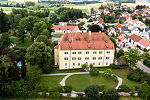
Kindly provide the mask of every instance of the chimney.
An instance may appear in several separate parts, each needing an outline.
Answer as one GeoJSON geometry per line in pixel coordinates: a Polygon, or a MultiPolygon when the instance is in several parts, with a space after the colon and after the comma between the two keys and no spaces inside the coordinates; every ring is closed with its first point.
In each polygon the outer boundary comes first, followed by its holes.
{"type": "Polygon", "coordinates": [[[91,36],[91,31],[89,31],[89,36],[91,36]]]}

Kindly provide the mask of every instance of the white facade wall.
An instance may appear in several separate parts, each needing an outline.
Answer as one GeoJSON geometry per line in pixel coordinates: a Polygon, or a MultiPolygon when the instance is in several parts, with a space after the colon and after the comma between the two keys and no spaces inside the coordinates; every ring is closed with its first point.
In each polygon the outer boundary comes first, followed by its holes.
{"type": "Polygon", "coordinates": [[[81,68],[81,65],[84,64],[89,64],[87,65],[93,64],[95,67],[108,66],[113,63],[114,56],[114,52],[115,50],[59,50],[59,69],[70,69],[81,68]],[[65,52],[68,52],[68,54],[65,54],[65,52]],[[73,52],[76,52],[76,54],[73,54],[73,52]],[[81,52],[81,54],[78,54],[78,52],[81,52]],[[86,52],[89,52],[89,54],[86,54],[86,52]],[[96,52],[96,54],[93,54],[93,52],[96,52]],[[100,56],[103,59],[99,59],[100,56]],[[106,57],[109,57],[109,59],[106,59],[106,57]],[[66,57],[69,60],[65,60],[66,57]],[[107,51],[111,52],[109,53],[107,53],[107,51]],[[87,57],[90,59],[85,59],[87,57]],[[78,59],[82,58],[81,59],[81,60],[78,59]],[[103,53],[98,53],[101,52],[103,53]],[[72,59],[75,58],[74,60],[72,59]]]}

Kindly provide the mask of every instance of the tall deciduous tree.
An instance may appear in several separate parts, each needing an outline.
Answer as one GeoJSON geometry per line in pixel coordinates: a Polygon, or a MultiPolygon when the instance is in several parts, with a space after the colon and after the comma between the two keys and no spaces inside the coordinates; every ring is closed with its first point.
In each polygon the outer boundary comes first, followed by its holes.
{"type": "Polygon", "coordinates": [[[14,67],[12,61],[11,60],[8,56],[4,55],[3,57],[1,54],[0,59],[0,96],[10,96],[11,95],[13,90],[12,89],[13,85],[13,81],[10,76],[9,70],[14,67]]]}
{"type": "Polygon", "coordinates": [[[33,28],[34,32],[34,37],[36,38],[39,34],[40,36],[40,32],[41,34],[46,28],[47,30],[47,26],[45,22],[42,21],[40,22],[35,23],[33,28]]]}
{"type": "Polygon", "coordinates": [[[30,86],[33,88],[35,87],[35,85],[39,84],[41,76],[40,76],[42,72],[42,71],[38,66],[34,65],[35,66],[30,66],[30,64],[28,64],[27,69],[27,73],[26,78],[27,82],[29,85],[30,86]]]}
{"type": "Polygon", "coordinates": [[[8,47],[11,43],[11,41],[9,37],[8,33],[4,32],[6,33],[2,33],[2,35],[0,39],[0,46],[3,47],[8,47]]]}
{"type": "Polygon", "coordinates": [[[149,86],[146,82],[142,84],[138,90],[139,97],[143,98],[143,100],[150,100],[150,84],[149,86]]]}
{"type": "Polygon", "coordinates": [[[9,27],[8,22],[8,17],[6,16],[6,12],[5,14],[1,8],[0,13],[0,34],[8,31],[8,25],[9,27]]]}
{"type": "Polygon", "coordinates": [[[119,57],[124,60],[124,62],[125,60],[127,64],[128,63],[130,67],[135,67],[137,62],[140,60],[142,59],[140,58],[142,58],[140,53],[138,49],[130,49],[126,52],[124,52],[124,56],[119,57]]]}
{"type": "Polygon", "coordinates": [[[52,45],[51,44],[51,42],[46,35],[40,35],[36,38],[36,42],[43,42],[48,46],[52,45]]]}
{"type": "Polygon", "coordinates": [[[52,49],[42,42],[34,42],[28,49],[27,47],[27,52],[25,58],[26,56],[26,59],[27,63],[31,65],[32,66],[38,66],[44,73],[48,73],[52,70],[53,64],[53,62],[52,49]]]}
{"type": "Polygon", "coordinates": [[[27,16],[29,17],[22,18],[19,24],[19,26],[25,30],[30,33],[32,41],[34,40],[33,34],[33,30],[34,24],[38,22],[38,18],[34,16],[27,16]]]}
{"type": "Polygon", "coordinates": [[[98,87],[93,85],[88,87],[84,90],[85,94],[85,100],[99,100],[100,97],[99,93],[99,89],[97,88],[98,87]]]}
{"type": "Polygon", "coordinates": [[[52,23],[56,23],[58,21],[57,16],[57,14],[55,13],[50,13],[49,15],[49,19],[52,23]]]}

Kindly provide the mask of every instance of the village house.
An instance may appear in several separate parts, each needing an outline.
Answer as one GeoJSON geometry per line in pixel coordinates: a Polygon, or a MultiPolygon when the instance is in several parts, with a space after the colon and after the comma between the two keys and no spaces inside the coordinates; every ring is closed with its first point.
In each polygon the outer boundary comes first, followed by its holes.
{"type": "Polygon", "coordinates": [[[58,43],[59,44],[55,46],[54,49],[55,65],[59,65],[59,69],[70,69],[81,68],[82,63],[83,64],[87,64],[88,66],[93,63],[94,67],[99,67],[108,66],[113,63],[114,57],[115,48],[113,42],[109,39],[105,33],[97,32],[89,32],[87,33],[66,33],[59,39],[58,43]]]}
{"type": "Polygon", "coordinates": [[[113,35],[116,36],[116,32],[114,28],[110,27],[111,28],[107,28],[108,35],[111,36],[113,35]]]}
{"type": "Polygon", "coordinates": [[[138,34],[139,36],[140,30],[138,28],[134,27],[131,31],[132,34],[138,34]]]}
{"type": "Polygon", "coordinates": [[[150,50],[150,42],[149,41],[145,39],[140,37],[140,36],[134,34],[130,36],[129,39],[129,43],[131,43],[138,48],[142,50],[145,48],[148,50],[150,50]]]}
{"type": "Polygon", "coordinates": [[[127,34],[129,33],[129,31],[128,27],[124,26],[122,26],[121,29],[121,31],[127,34]]]}
{"type": "Polygon", "coordinates": [[[116,42],[119,48],[120,46],[120,48],[128,46],[128,39],[126,39],[126,37],[121,35],[117,37],[116,42]]]}
{"type": "Polygon", "coordinates": [[[80,32],[79,28],[77,27],[79,26],[71,26],[69,25],[68,27],[68,22],[59,22],[59,25],[52,25],[52,29],[56,32],[53,33],[65,34],[63,33],[69,32],[67,33],[76,32],[80,32]]]}

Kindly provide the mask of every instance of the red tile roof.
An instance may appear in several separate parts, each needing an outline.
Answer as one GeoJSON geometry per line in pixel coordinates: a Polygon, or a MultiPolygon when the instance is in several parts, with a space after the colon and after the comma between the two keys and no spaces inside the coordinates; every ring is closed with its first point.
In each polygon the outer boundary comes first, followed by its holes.
{"type": "Polygon", "coordinates": [[[137,14],[141,14],[145,11],[136,11],[137,14]]]}
{"type": "Polygon", "coordinates": [[[78,32],[79,29],[78,26],[67,26],[57,25],[53,25],[52,29],[57,30],[71,30],[73,32],[78,32]]]}
{"type": "Polygon", "coordinates": [[[116,23],[115,26],[115,28],[121,28],[121,24],[120,23],[116,23]]]}
{"type": "Polygon", "coordinates": [[[142,38],[134,34],[129,37],[129,38],[134,41],[137,42],[141,40],[142,38]]]}
{"type": "Polygon", "coordinates": [[[117,37],[118,41],[118,44],[122,43],[124,39],[127,39],[125,37],[120,35],[121,36],[117,37]]]}
{"type": "Polygon", "coordinates": [[[104,20],[101,18],[98,19],[99,23],[104,23],[104,20]]]}
{"type": "Polygon", "coordinates": [[[146,47],[150,46],[150,42],[149,41],[142,38],[140,41],[137,42],[139,43],[145,47],[146,47]]]}
{"type": "Polygon", "coordinates": [[[140,20],[137,19],[133,20],[133,23],[135,23],[139,21],[140,20]]]}
{"type": "Polygon", "coordinates": [[[92,32],[90,36],[89,33],[66,33],[63,35],[59,41],[59,49],[64,50],[102,50],[109,49],[107,50],[114,49],[115,49],[114,46],[113,42],[110,40],[104,32],[103,33],[93,32],[92,32]]]}
{"type": "Polygon", "coordinates": [[[103,12],[105,10],[103,9],[99,9],[99,11],[103,12]]]}
{"type": "Polygon", "coordinates": [[[57,44],[54,48],[54,49],[58,49],[58,45],[57,44]]]}

